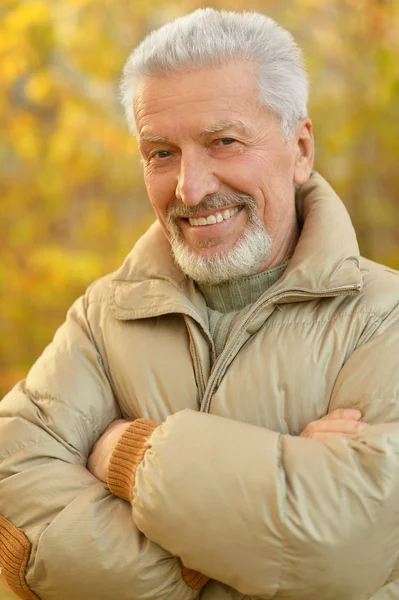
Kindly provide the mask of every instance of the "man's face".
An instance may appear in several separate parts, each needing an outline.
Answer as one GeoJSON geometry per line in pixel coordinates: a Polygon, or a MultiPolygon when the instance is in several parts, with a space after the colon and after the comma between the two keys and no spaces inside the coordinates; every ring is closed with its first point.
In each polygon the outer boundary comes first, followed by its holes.
{"type": "Polygon", "coordinates": [[[291,142],[282,140],[279,120],[259,104],[257,67],[251,63],[233,62],[225,66],[144,79],[139,83],[135,100],[135,111],[141,153],[143,157],[145,182],[151,203],[165,232],[171,241],[175,256],[180,256],[182,270],[200,281],[202,276],[190,271],[190,263],[201,263],[205,272],[213,269],[221,260],[225,266],[224,275],[216,274],[215,281],[246,275],[280,264],[291,254],[297,240],[297,232],[294,200],[295,184],[307,181],[311,168],[309,157],[303,158],[313,143],[310,120],[306,121],[291,142]],[[229,256],[236,262],[245,255],[243,269],[229,268],[229,256]],[[257,253],[251,266],[249,258],[257,253]]]}

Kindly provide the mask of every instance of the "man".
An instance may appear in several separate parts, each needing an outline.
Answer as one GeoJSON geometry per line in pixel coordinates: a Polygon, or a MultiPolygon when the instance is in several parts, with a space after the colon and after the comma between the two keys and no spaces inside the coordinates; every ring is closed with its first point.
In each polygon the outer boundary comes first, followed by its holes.
{"type": "Polygon", "coordinates": [[[291,598],[297,600],[377,600],[399,598],[399,380],[396,344],[399,336],[399,274],[359,257],[355,235],[343,205],[322,177],[312,172],[314,148],[312,126],[306,112],[307,80],[300,53],[290,35],[263,15],[219,12],[206,8],[175,21],[148,36],[127,61],[122,88],[128,122],[138,135],[148,194],[158,218],[117,272],[93,284],[69,311],[67,320],[26,378],[1,402],[0,562],[3,580],[23,599],[196,599],[291,598]]]}

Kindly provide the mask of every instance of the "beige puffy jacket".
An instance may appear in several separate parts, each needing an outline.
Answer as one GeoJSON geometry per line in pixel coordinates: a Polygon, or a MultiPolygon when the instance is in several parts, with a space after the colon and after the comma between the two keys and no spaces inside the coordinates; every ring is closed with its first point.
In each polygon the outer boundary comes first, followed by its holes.
{"type": "Polygon", "coordinates": [[[255,303],[236,329],[214,365],[205,302],[193,283],[175,269],[160,227],[156,223],[137,244],[119,271],[98,281],[72,306],[65,323],[24,380],[0,403],[0,575],[22,598],[49,600],[194,600],[236,600],[247,598],[314,600],[389,600],[399,599],[399,520],[399,273],[359,257],[355,235],[345,208],[326,182],[315,173],[301,191],[297,210],[304,225],[295,252],[283,277],[255,303]],[[148,418],[162,425],[150,428],[143,460],[129,467],[129,456],[119,475],[115,466],[112,474],[130,494],[131,503],[116,497],[85,468],[91,448],[109,423],[121,416],[128,419],[148,418]],[[309,422],[339,407],[358,407],[372,426],[352,439],[323,442],[297,437],[309,422]],[[190,568],[211,578],[189,579],[190,568]],[[122,483],[128,469],[133,469],[129,484],[122,483]]]}

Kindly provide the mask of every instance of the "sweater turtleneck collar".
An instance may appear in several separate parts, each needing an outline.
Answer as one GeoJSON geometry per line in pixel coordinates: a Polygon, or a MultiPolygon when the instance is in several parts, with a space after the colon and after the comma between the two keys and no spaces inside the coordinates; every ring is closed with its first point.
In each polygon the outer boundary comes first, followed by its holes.
{"type": "Polygon", "coordinates": [[[205,299],[208,308],[215,310],[221,313],[225,313],[241,311],[244,307],[255,302],[264,292],[277,282],[284,272],[288,264],[288,260],[284,263],[271,269],[253,275],[211,286],[207,285],[197,285],[205,299]]]}

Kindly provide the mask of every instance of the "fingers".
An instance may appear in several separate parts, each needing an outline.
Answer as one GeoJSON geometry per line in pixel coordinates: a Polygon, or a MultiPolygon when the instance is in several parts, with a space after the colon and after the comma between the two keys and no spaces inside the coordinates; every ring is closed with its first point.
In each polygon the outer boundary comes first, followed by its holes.
{"type": "Polygon", "coordinates": [[[350,439],[355,436],[352,434],[341,433],[333,432],[318,432],[311,436],[306,436],[312,438],[310,439],[315,439],[319,441],[324,441],[336,438],[345,439],[350,439]]]}
{"type": "Polygon", "coordinates": [[[341,420],[344,419],[359,420],[362,418],[362,414],[360,410],[356,409],[344,409],[340,408],[342,409],[337,409],[326,415],[319,420],[332,420],[337,419],[341,420]]]}
{"type": "Polygon", "coordinates": [[[305,437],[322,441],[333,438],[349,439],[356,435],[368,427],[366,423],[361,422],[362,414],[358,409],[342,409],[335,410],[321,418],[310,423],[307,426],[301,434],[301,437],[305,437]]]}
{"type": "Polygon", "coordinates": [[[334,419],[326,420],[322,419],[309,423],[301,435],[301,437],[305,437],[313,439],[329,439],[332,437],[353,437],[368,427],[366,423],[352,419],[340,419],[336,418],[334,419]]]}

